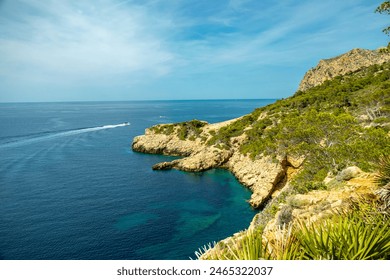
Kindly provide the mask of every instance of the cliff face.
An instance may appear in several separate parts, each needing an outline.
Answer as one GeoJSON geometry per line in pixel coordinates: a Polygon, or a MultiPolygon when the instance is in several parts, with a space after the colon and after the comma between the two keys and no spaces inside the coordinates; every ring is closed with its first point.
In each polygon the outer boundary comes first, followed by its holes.
{"type": "Polygon", "coordinates": [[[300,84],[298,90],[303,91],[318,85],[337,76],[344,75],[348,73],[356,71],[369,66],[377,64],[381,64],[387,61],[390,61],[390,53],[381,52],[378,50],[354,49],[344,54],[330,59],[326,59],[320,60],[319,64],[315,67],[311,69],[305,74],[303,79],[300,84]]]}

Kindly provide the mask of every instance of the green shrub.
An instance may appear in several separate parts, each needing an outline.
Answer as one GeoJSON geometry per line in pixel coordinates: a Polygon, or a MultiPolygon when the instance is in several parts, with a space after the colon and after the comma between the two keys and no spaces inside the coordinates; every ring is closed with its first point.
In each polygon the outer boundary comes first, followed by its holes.
{"type": "Polygon", "coordinates": [[[180,140],[184,140],[188,139],[192,141],[193,141],[202,133],[202,129],[207,123],[202,121],[196,120],[192,120],[190,121],[172,124],[166,124],[154,126],[151,128],[154,133],[160,134],[171,135],[172,133],[176,133],[180,140]]]}
{"type": "Polygon", "coordinates": [[[277,218],[276,224],[280,226],[288,225],[292,220],[293,218],[292,213],[293,209],[290,205],[286,205],[288,206],[285,206],[281,209],[277,218]]]}

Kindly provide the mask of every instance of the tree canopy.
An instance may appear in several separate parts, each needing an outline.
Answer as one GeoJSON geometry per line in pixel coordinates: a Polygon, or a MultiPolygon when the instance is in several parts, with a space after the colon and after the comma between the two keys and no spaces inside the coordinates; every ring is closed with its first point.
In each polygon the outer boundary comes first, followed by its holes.
{"type": "MultiPolygon", "coordinates": [[[[382,14],[386,14],[390,15],[390,1],[386,1],[379,5],[375,11],[376,12],[382,14]]],[[[390,36],[390,26],[389,26],[384,29],[383,30],[384,33],[390,36]]]]}

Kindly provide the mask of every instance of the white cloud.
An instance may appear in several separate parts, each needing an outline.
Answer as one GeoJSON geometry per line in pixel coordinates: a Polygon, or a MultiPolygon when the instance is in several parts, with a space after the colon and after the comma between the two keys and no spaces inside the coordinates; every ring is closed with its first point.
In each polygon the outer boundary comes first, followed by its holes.
{"type": "Polygon", "coordinates": [[[0,61],[3,65],[0,70],[2,75],[15,75],[14,78],[23,79],[23,75],[27,79],[62,79],[74,81],[89,79],[98,79],[107,75],[117,75],[141,72],[150,75],[162,75],[170,71],[171,63],[174,59],[174,55],[165,47],[164,34],[160,33],[165,24],[164,19],[152,18],[148,14],[144,7],[130,6],[124,9],[122,5],[114,5],[109,1],[93,1],[80,3],[68,1],[21,1],[15,4],[6,2],[6,4],[19,6],[21,14],[9,16],[1,20],[0,35],[0,61]],[[1,35],[7,32],[7,36],[1,35]]]}

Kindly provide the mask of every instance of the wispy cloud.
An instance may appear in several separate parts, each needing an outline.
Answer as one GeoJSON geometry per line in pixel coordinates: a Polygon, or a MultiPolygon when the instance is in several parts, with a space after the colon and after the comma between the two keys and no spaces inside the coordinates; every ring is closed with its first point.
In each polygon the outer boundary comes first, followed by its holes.
{"type": "Polygon", "coordinates": [[[71,1],[7,0],[0,3],[0,94],[19,88],[21,92],[30,90],[32,85],[39,89],[48,85],[60,95],[61,89],[71,86],[74,91],[80,89],[80,96],[88,95],[85,90],[99,87],[131,89],[129,99],[134,98],[134,92],[145,92],[150,95],[145,97],[153,98],[152,91],[185,92],[190,95],[191,88],[205,87],[224,76],[232,77],[228,83],[239,85],[245,72],[251,71],[251,77],[248,83],[259,87],[275,77],[287,67],[293,67],[298,70],[289,86],[293,88],[304,71],[315,64],[319,59],[339,54],[354,47],[374,48],[379,45],[378,38],[387,39],[379,32],[387,19],[373,13],[378,0],[328,0],[324,1],[296,0],[277,1],[237,0],[186,0],[99,0],[71,1]],[[271,78],[267,80],[260,78],[266,75],[271,78]]]}
{"type": "Polygon", "coordinates": [[[7,4],[20,11],[19,17],[9,16],[1,19],[0,44],[1,61],[7,67],[1,67],[2,75],[15,75],[19,78],[48,79],[56,77],[73,81],[84,79],[98,79],[107,75],[130,74],[136,72],[144,72],[150,75],[162,75],[170,71],[169,63],[174,59],[174,55],[165,46],[164,39],[160,32],[166,25],[165,19],[151,18],[144,7],[133,7],[129,9],[123,9],[120,4],[125,5],[127,1],[120,2],[115,4],[109,1],[92,1],[88,3],[81,1],[29,1],[25,0],[7,4]]]}
{"type": "MultiPolygon", "coordinates": [[[[358,6],[351,9],[351,1],[342,2],[330,0],[321,2],[305,1],[288,1],[267,7],[263,10],[247,14],[245,20],[241,19],[237,27],[238,31],[234,34],[221,34],[215,37],[209,37],[197,42],[189,42],[191,51],[196,53],[189,57],[197,57],[214,64],[235,64],[239,63],[264,64],[277,64],[295,63],[314,57],[318,60],[321,56],[321,52],[326,53],[330,50],[337,52],[343,44],[348,45],[348,35],[356,34],[362,31],[362,28],[366,28],[366,23],[362,22],[362,18],[371,16],[367,13],[367,7],[358,6]],[[275,15],[279,18],[277,22],[267,21],[258,14],[275,15]],[[323,44],[327,44],[326,49],[323,44]],[[252,32],[244,32],[249,30],[252,32]]],[[[212,20],[220,24],[233,25],[234,10],[243,8],[251,1],[235,0],[229,7],[234,9],[229,11],[223,11],[212,20]]],[[[360,40],[359,36],[354,37],[360,40]]],[[[355,3],[360,1],[352,1],[355,3]]]]}

